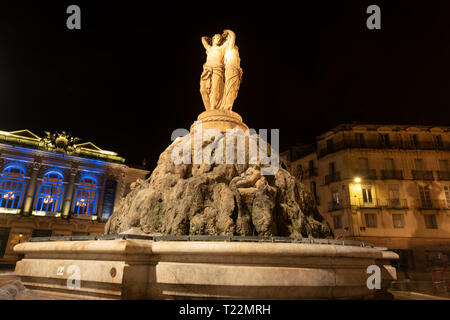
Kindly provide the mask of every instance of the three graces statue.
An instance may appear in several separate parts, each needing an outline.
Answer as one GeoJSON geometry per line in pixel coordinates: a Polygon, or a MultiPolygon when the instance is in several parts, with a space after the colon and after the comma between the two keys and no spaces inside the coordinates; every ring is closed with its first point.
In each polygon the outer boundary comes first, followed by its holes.
{"type": "Polygon", "coordinates": [[[202,37],[202,42],[207,54],[207,59],[203,66],[203,70],[200,81],[200,90],[204,105],[207,111],[216,109],[223,110],[232,110],[233,103],[237,96],[240,84],[242,81],[242,70],[240,67],[240,60],[238,48],[235,44],[235,35],[233,31],[229,30],[224,30],[222,34],[215,34],[212,38],[206,37],[202,37]]]}

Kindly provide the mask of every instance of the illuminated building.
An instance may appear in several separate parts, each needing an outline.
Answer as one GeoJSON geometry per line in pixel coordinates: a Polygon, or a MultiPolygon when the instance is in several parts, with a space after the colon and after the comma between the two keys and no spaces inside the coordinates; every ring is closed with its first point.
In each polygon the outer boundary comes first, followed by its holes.
{"type": "Polygon", "coordinates": [[[282,163],[307,186],[316,196],[321,214],[326,217],[337,238],[359,240],[396,250],[400,255],[399,268],[405,277],[429,278],[430,272],[436,264],[448,264],[450,257],[450,127],[411,126],[389,125],[341,125],[317,137],[315,147],[305,152],[297,146],[281,154],[282,163]]]}
{"type": "Polygon", "coordinates": [[[114,152],[102,150],[91,142],[78,143],[79,139],[72,137],[64,132],[52,134],[48,133],[44,139],[27,130],[20,130],[11,132],[0,131],[0,263],[6,264],[15,263],[18,257],[12,251],[13,246],[19,242],[26,241],[32,236],[62,236],[103,234],[105,222],[112,213],[115,205],[129,190],[130,184],[139,178],[144,179],[148,171],[127,166],[124,159],[114,152]]]}

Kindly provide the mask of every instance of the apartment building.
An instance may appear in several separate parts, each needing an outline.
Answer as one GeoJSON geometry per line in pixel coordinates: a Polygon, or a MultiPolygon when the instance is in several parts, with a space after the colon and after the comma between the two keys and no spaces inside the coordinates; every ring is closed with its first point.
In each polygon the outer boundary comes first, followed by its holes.
{"type": "Polygon", "coordinates": [[[407,277],[422,277],[430,274],[430,270],[436,266],[448,265],[450,252],[450,127],[411,126],[397,125],[345,125],[337,127],[317,137],[314,151],[292,157],[295,152],[288,150],[280,155],[282,164],[304,183],[315,194],[320,211],[333,228],[336,238],[360,240],[397,251],[400,255],[399,269],[404,270],[407,277]]]}

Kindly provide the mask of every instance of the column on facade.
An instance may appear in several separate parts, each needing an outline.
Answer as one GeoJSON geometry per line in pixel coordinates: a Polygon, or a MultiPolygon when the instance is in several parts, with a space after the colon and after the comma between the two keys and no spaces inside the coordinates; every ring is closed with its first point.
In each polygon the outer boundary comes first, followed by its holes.
{"type": "Polygon", "coordinates": [[[68,217],[70,208],[72,202],[73,194],[73,189],[75,181],[75,178],[77,174],[77,170],[75,169],[71,169],[70,172],[70,176],[68,188],[64,202],[62,211],[62,215],[64,218],[68,217]]]}
{"type": "Polygon", "coordinates": [[[32,170],[32,172],[29,186],[28,187],[24,203],[23,209],[23,213],[26,215],[30,215],[32,210],[33,199],[38,175],[41,164],[36,162],[35,162],[31,164],[32,170]]]}

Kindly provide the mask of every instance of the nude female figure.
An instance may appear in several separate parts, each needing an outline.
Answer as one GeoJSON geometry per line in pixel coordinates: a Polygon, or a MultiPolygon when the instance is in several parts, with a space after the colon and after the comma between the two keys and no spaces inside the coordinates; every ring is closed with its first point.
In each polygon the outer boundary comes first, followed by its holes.
{"type": "Polygon", "coordinates": [[[234,47],[235,34],[230,30],[224,30],[223,35],[217,34],[211,39],[207,37],[202,37],[202,42],[207,54],[207,59],[203,67],[203,72],[200,81],[200,90],[206,110],[218,109],[222,99],[225,82],[225,72],[224,57],[226,50],[231,42],[234,47]]]}

